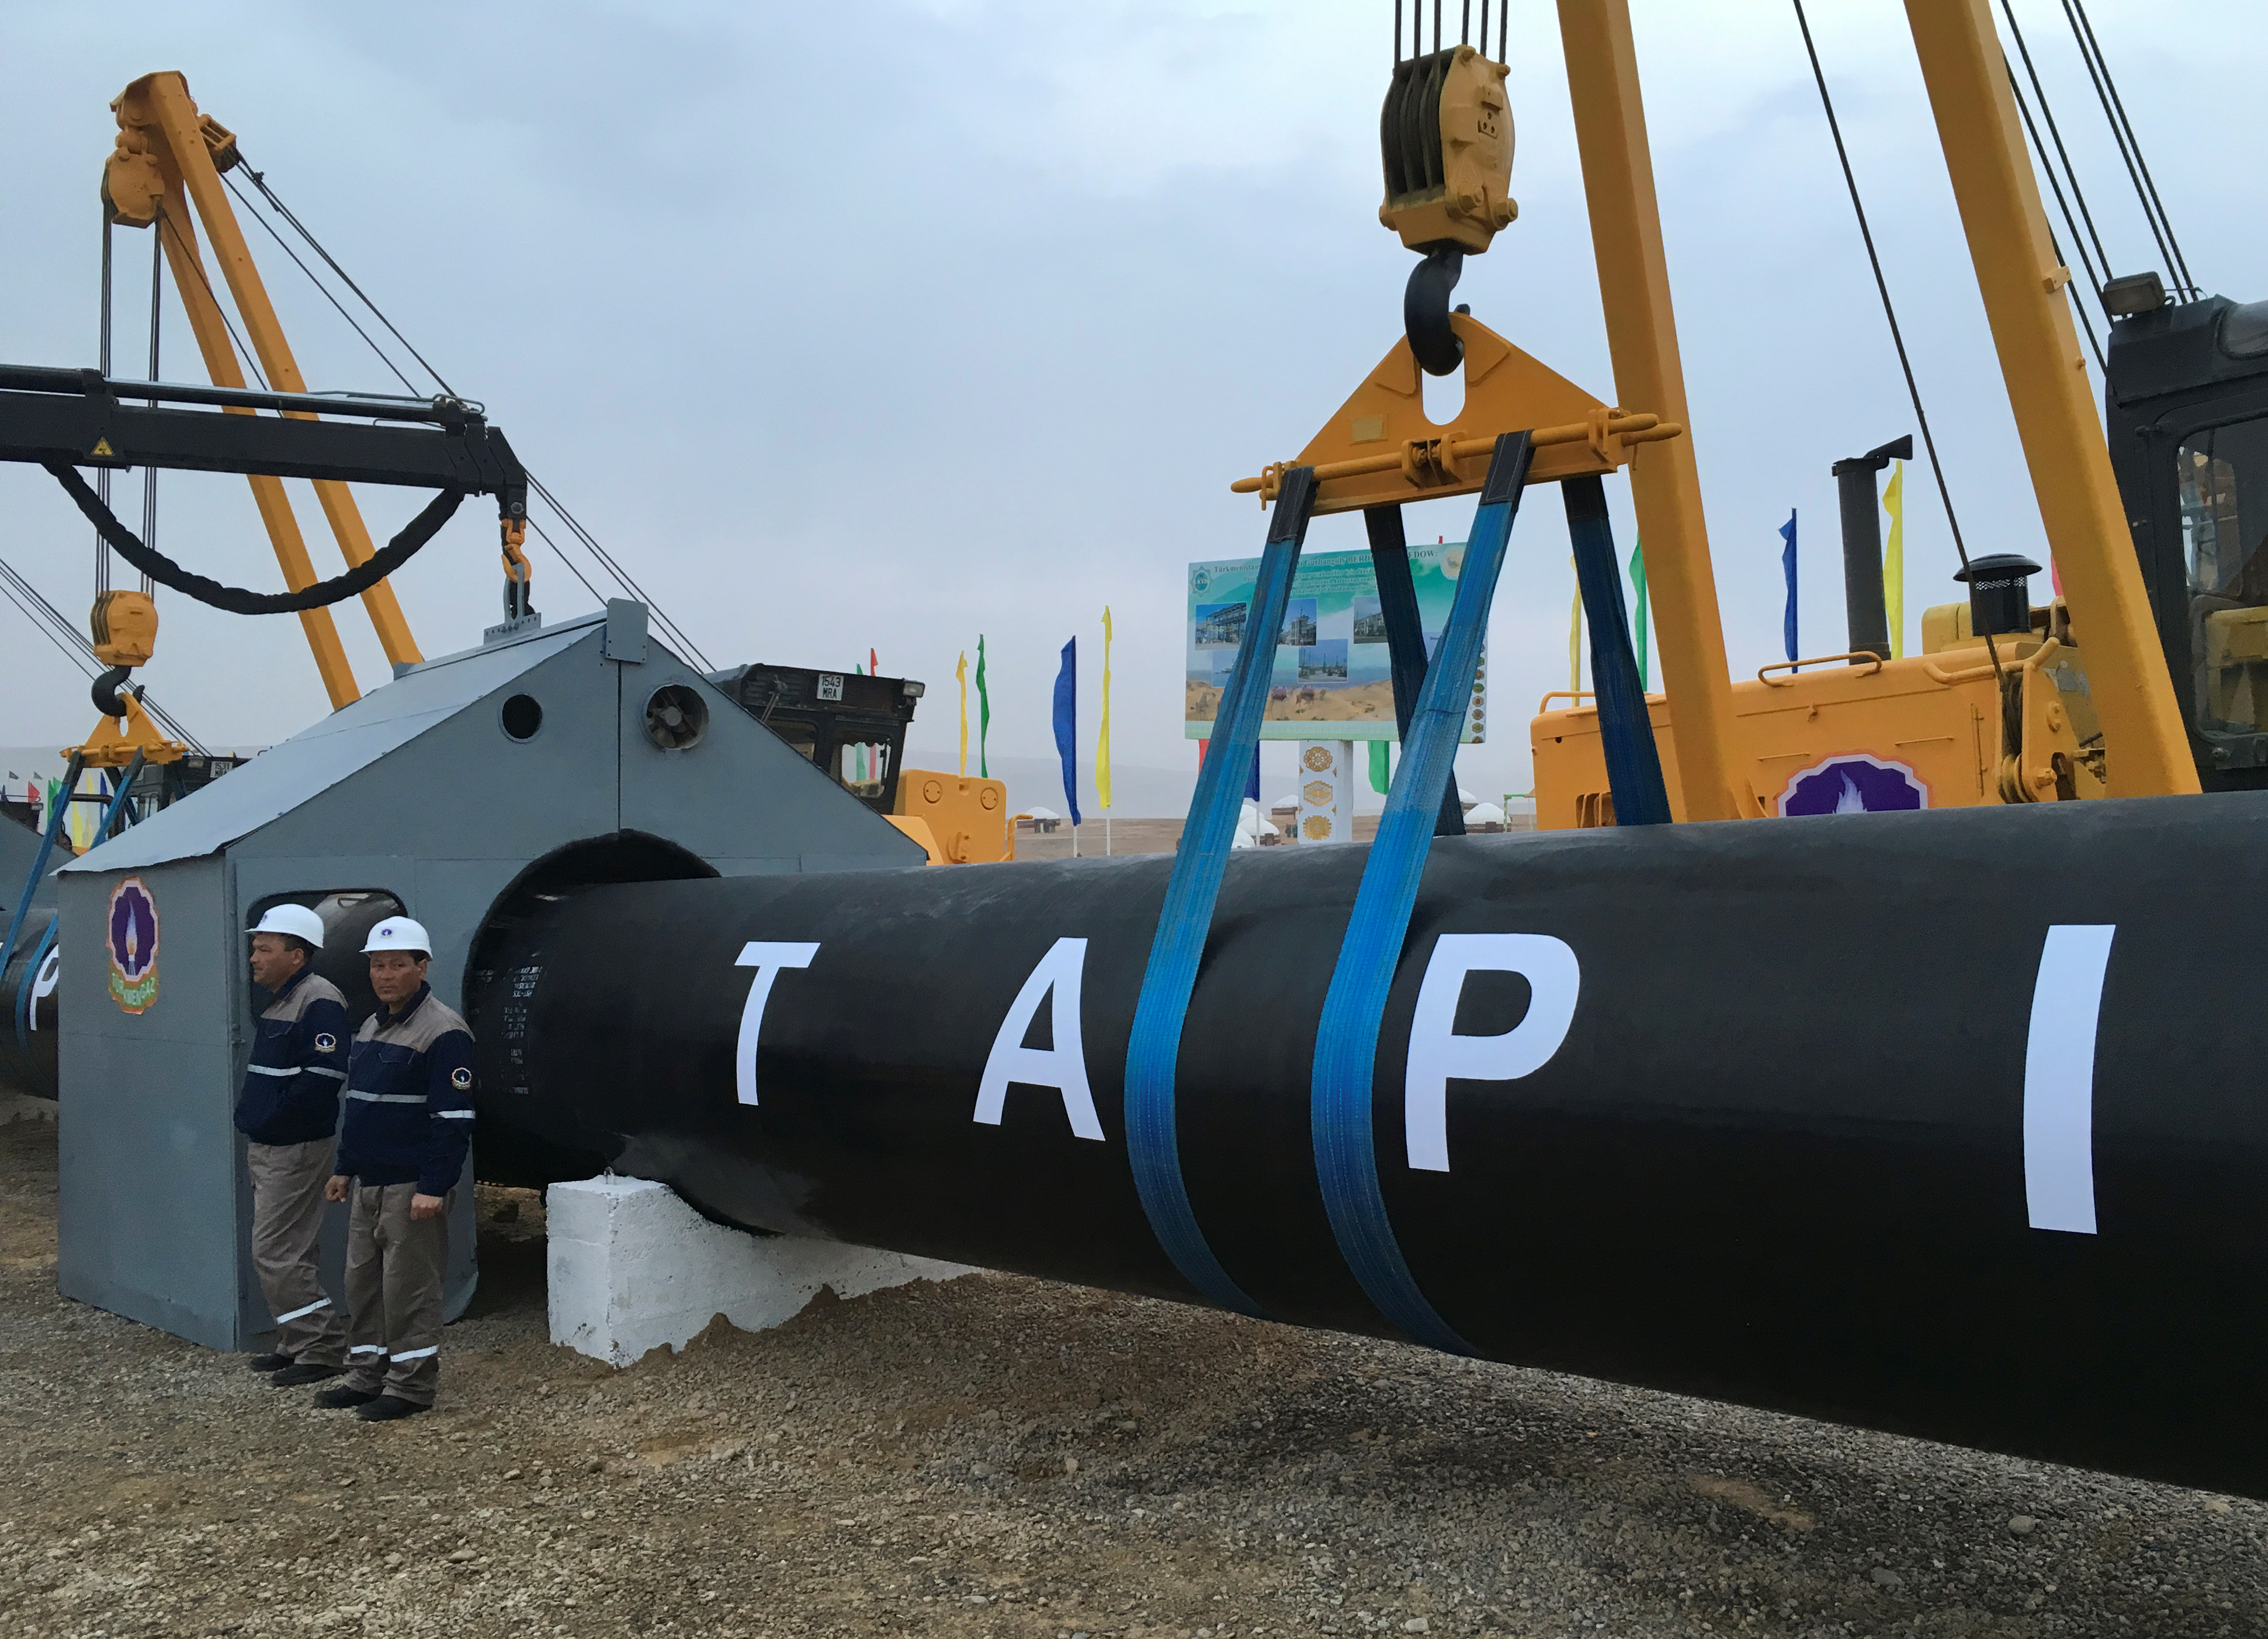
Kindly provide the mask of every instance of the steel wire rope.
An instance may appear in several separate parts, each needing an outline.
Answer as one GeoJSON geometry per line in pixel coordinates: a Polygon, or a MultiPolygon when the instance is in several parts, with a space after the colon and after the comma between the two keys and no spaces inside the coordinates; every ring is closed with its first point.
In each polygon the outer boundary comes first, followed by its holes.
{"type": "MultiPolygon", "coordinates": [[[[2012,68],[2007,66],[2004,55],[2004,68],[2007,68],[2012,93],[2027,129],[2043,172],[2047,177],[2066,225],[2073,231],[2081,265],[2095,290],[2098,304],[2102,304],[2102,284],[2088,255],[2085,242],[2077,237],[2078,231],[2040,139],[2039,131],[2012,68]]],[[[2102,373],[2107,381],[2107,361],[2090,318],[2074,287],[2066,284],[2072,306],[2102,373]]],[[[2068,268],[2058,241],[2051,228],[2051,246],[2058,265],[2068,268]]]]}
{"type": "MultiPolygon", "coordinates": [[[[225,308],[220,302],[194,249],[161,205],[156,210],[156,218],[162,229],[173,233],[175,242],[182,250],[183,259],[195,273],[201,285],[220,317],[227,333],[242,362],[249,368],[263,391],[271,390],[254,354],[238,332],[225,308]]],[[[109,374],[106,362],[105,375],[109,374]]]]}
{"type": "Polygon", "coordinates": [[[606,600],[603,596],[540,523],[531,515],[528,521],[538,535],[552,550],[562,565],[567,568],[591,595],[603,604],[606,600]]]}
{"type": "MultiPolygon", "coordinates": [[[[160,380],[160,351],[164,260],[162,240],[153,233],[152,247],[148,378],[153,384],[160,380]]],[[[143,541],[153,547],[156,538],[158,469],[145,465],[143,470],[143,541]]],[[[141,591],[146,595],[154,594],[154,582],[145,572],[141,579],[141,591]]],[[[146,401],[151,409],[158,408],[159,401],[155,398],[146,401]]]]}
{"type": "MultiPolygon", "coordinates": [[[[2100,277],[2089,265],[2089,277],[2095,281],[2099,303],[2102,285],[2110,279],[2111,262],[2084,196],[2079,175],[2064,142],[2050,101],[2010,0],[2000,0],[2000,4],[2062,166],[2070,181],[2072,194],[2086,227],[2086,238],[2081,240],[2078,225],[2071,223],[2067,206],[2064,213],[2080,250],[2083,266],[2087,266],[2087,240],[2093,242],[2095,262],[2100,264],[2100,277]]],[[[2036,151],[2040,140],[2020,90],[2015,93],[2036,151]]],[[[2054,168],[2042,151],[2040,161],[2062,203],[2061,188],[2056,181],[2054,168]]],[[[2007,64],[2004,52],[2004,67],[2008,67],[2013,88],[2014,85],[2014,66],[2007,64]]]]}
{"type": "MultiPolygon", "coordinates": [[[[1792,2],[1885,314],[1955,550],[1964,572],[1970,568],[1970,558],[1882,269],[1801,0],[1792,2]]],[[[1992,632],[1982,633],[1997,683],[2005,686],[2006,676],[1992,632]]]]}
{"type": "Polygon", "coordinates": [[[322,284],[262,213],[255,209],[243,191],[225,175],[223,180],[247,213],[254,218],[321,294],[368,345],[390,372],[412,395],[422,396],[409,378],[364,329],[328,287],[322,284]]]}
{"type": "Polygon", "coordinates": [[[2169,274],[2194,298],[2201,295],[2178,246],[2170,220],[2141,153],[2139,138],[2132,127],[2081,0],[2062,0],[2062,4],[2106,117],[2161,253],[2166,256],[2169,274]]]}
{"type": "MultiPolygon", "coordinates": [[[[530,471],[529,486],[549,505],[572,536],[617,584],[645,604],[661,633],[699,661],[705,671],[716,668],[681,625],[641,587],[530,471]]],[[[247,164],[243,168],[263,198],[301,237],[446,393],[457,397],[456,391],[383,312],[257,172],[247,164]]],[[[292,254],[293,262],[341,313],[391,372],[414,393],[416,389],[388,355],[350,316],[306,262],[292,254]]],[[[605,601],[588,578],[568,558],[555,539],[539,526],[536,533],[592,595],[605,601]]],[[[256,210],[254,215],[280,244],[284,241],[256,210]]],[[[240,201],[244,196],[231,186],[240,201]]]]}
{"type": "MultiPolygon", "coordinates": [[[[0,589],[48,640],[60,647],[89,680],[99,675],[101,668],[86,639],[42,594],[4,557],[0,557],[0,589]]],[[[159,727],[202,755],[209,755],[208,748],[166,709],[144,692],[136,697],[159,727]]]]}
{"type": "MultiPolygon", "coordinates": [[[[99,298],[99,366],[105,380],[111,375],[113,347],[113,314],[114,225],[107,208],[104,210],[99,298]]],[[[109,546],[99,531],[96,531],[94,589],[98,596],[110,590],[109,546]]],[[[106,468],[98,469],[98,491],[107,504],[110,494],[111,471],[106,468]]]]}
{"type": "Polygon", "coordinates": [[[28,602],[18,589],[20,577],[0,559],[0,596],[5,596],[32,624],[34,630],[63,653],[74,667],[90,682],[100,670],[88,658],[85,650],[69,638],[55,631],[36,605],[28,602]]]}
{"type": "MultiPolygon", "coordinates": [[[[247,161],[242,167],[254,186],[276,212],[283,217],[379,321],[396,338],[424,370],[453,397],[459,396],[454,389],[406,337],[280,197],[266,183],[263,173],[254,170],[247,161]]],[[[315,277],[300,264],[312,281],[315,277]]],[[[389,370],[394,368],[388,358],[389,370]]]]}
{"type": "Polygon", "coordinates": [[[711,661],[680,627],[599,543],[593,535],[567,510],[533,472],[527,474],[530,489],[540,497],[615,579],[651,609],[664,633],[683,646],[705,671],[716,669],[711,661]]]}

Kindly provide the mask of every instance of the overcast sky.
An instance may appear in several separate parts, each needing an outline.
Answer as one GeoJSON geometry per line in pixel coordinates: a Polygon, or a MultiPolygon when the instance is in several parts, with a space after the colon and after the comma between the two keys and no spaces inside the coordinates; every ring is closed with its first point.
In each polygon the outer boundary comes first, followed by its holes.
{"type": "MultiPolygon", "coordinates": [[[[175,67],[273,186],[459,391],[482,401],[519,451],[718,664],[752,659],[841,667],[865,658],[931,684],[915,742],[952,744],[954,660],[988,636],[997,750],[1044,755],[1057,650],[1079,639],[1083,759],[1094,744],[1103,605],[1116,614],[1114,734],[1122,762],[1192,767],[1181,722],[1184,564],[1258,551],[1265,520],[1227,482],[1298,450],[1395,336],[1409,255],[1377,224],[1376,111],[1389,64],[1386,0],[1101,0],[793,5],[70,6],[15,3],[0,73],[13,159],[1,176],[0,359],[77,366],[96,358],[99,166],[116,128],[106,105],[136,74],[175,67]]],[[[1734,676],[1779,657],[1779,524],[1801,512],[1805,649],[1845,646],[1831,463],[1913,428],[1790,9],[1775,0],[1637,1],[1636,24],[1707,515],[1734,676]]],[[[1813,20],[1972,550],[2044,549],[1901,9],[1889,0],[1818,0],[1813,20]]],[[[2193,268],[2208,291],[2268,297],[2268,257],[2248,158],[2262,150],[2268,20],[2234,0],[2095,0],[2095,20],[2193,268]]],[[[1552,7],[1516,0],[1511,52],[1521,218],[1460,287],[1476,316],[1604,399],[1613,396],[1552,7]]],[[[296,619],[241,620],[166,594],[151,690],[209,742],[261,744],[297,732],[326,707],[296,619]]],[[[1527,720],[1544,690],[1565,686],[1572,572],[1557,495],[1539,493],[1517,527],[1491,631],[1491,738],[1461,762],[1465,784],[1489,795],[1528,786],[1527,720]]],[[[2119,271],[2158,265],[2052,0],[2015,0],[2119,271]]],[[[427,654],[468,646],[498,614],[493,515],[472,503],[394,583],[427,654]]],[[[281,580],[241,479],[179,475],[161,484],[159,545],[202,573],[265,588],[281,580]]],[[[0,469],[0,552],[75,619],[92,592],[92,535],[44,473],[0,469]]],[[[92,718],[79,674],[0,605],[1,744],[77,739],[92,718]]],[[[393,378],[256,227],[255,252],[312,387],[387,389],[393,378]]],[[[1908,617],[1954,594],[1950,540],[1919,469],[1910,478],[1908,617]]],[[[150,234],[117,233],[119,372],[145,363],[150,234]]],[[[550,552],[537,551],[537,604],[554,617],[594,606],[550,552]]],[[[352,603],[338,619],[365,688],[387,675],[370,626],[352,603]]],[[[1462,536],[1471,500],[1414,509],[1411,537],[1462,536]]],[[[169,307],[166,375],[203,379],[178,306],[169,307]]],[[[307,490],[292,486],[320,573],[342,567],[307,490]]],[[[423,498],[363,491],[374,531],[391,534],[423,498]]],[[[1360,546],[1351,516],[1317,523],[1314,550],[1360,546]]],[[[123,478],[119,510],[138,517],[138,478],[123,478]]]]}

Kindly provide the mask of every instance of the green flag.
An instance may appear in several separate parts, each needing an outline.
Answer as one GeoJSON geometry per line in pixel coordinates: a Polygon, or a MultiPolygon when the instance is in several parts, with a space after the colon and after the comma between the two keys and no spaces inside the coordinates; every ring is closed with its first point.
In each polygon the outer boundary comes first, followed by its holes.
{"type": "Polygon", "coordinates": [[[1368,767],[1369,781],[1373,791],[1381,794],[1388,794],[1390,789],[1388,742],[1381,739],[1368,742],[1368,767]]]}
{"type": "Polygon", "coordinates": [[[1629,563],[1629,574],[1635,591],[1635,614],[1634,636],[1638,666],[1642,691],[1646,688],[1648,677],[1648,600],[1646,577],[1643,560],[1642,541],[1635,543],[1629,563]]]}
{"type": "Polygon", "coordinates": [[[979,700],[979,735],[980,778],[989,778],[989,764],[986,755],[986,743],[989,734],[990,713],[989,693],[986,678],[985,639],[980,633],[979,652],[976,677],[979,700]]]}

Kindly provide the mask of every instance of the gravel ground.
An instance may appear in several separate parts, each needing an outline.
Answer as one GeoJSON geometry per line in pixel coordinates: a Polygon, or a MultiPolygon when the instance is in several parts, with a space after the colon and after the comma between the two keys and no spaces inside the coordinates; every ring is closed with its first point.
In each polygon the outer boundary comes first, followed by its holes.
{"type": "Polygon", "coordinates": [[[266,1385],[242,1364],[55,1296],[53,1126],[20,1122],[0,1131],[0,1630],[8,1639],[132,1635],[762,1635],[889,1633],[1199,1639],[1322,1634],[2169,1635],[2268,1633],[2261,1505],[1010,1277],[984,1275],[816,1305],[783,1330],[755,1336],[718,1325],[688,1349],[616,1373],[547,1342],[539,1202],[484,1191],[482,1298],[447,1335],[439,1410],[397,1425],[369,1426],[266,1385]]]}

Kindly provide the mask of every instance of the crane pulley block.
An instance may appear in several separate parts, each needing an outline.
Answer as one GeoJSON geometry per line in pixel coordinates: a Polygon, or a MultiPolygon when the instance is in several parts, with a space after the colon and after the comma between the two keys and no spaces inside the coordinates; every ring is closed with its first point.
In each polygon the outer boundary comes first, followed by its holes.
{"type": "MultiPolygon", "coordinates": [[[[134,81],[110,106],[120,129],[102,173],[101,192],[114,223],[129,227],[151,227],[158,219],[170,185],[180,187],[178,161],[170,149],[160,111],[152,95],[152,83],[160,77],[148,74],[134,81]]],[[[242,160],[235,134],[211,115],[193,109],[195,132],[217,173],[225,173],[242,160]]]]}
{"type": "Polygon", "coordinates": [[[107,590],[97,594],[91,613],[90,628],[93,653],[107,667],[137,668],[147,664],[154,654],[158,620],[155,601],[146,593],[136,590],[107,590]]]}
{"type": "Polygon", "coordinates": [[[1421,253],[1440,246],[1476,254],[1487,250],[1496,232],[1515,220],[1518,207],[1508,193],[1513,149],[1513,129],[1506,88],[1508,70],[1468,44],[1398,62],[1381,114],[1381,139],[1386,196],[1379,212],[1381,224],[1398,233],[1405,247],[1421,253]]]}

